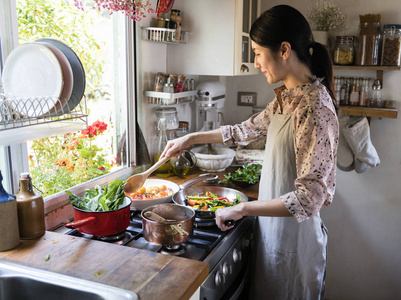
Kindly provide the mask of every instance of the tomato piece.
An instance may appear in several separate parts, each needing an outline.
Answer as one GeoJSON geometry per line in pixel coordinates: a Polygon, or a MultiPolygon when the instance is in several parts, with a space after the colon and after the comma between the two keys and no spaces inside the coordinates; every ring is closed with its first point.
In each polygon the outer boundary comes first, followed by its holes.
{"type": "Polygon", "coordinates": [[[188,200],[188,205],[193,206],[197,205],[197,203],[198,205],[197,200],[188,200]]]}

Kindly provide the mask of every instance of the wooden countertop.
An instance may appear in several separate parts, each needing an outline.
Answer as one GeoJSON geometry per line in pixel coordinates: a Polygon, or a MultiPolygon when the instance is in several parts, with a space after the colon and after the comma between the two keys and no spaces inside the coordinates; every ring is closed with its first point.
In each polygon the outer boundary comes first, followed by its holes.
{"type": "MultiPolygon", "coordinates": [[[[0,252],[0,260],[6,261],[97,282],[137,292],[141,300],[162,298],[167,299],[189,299],[207,277],[209,268],[208,263],[155,253],[144,250],[121,246],[47,231],[43,237],[30,240],[22,240],[19,246],[10,251],[0,252]],[[45,258],[49,254],[50,258],[47,262],[45,258]]],[[[180,184],[205,172],[194,169],[186,176],[182,178],[175,176],[165,178],[180,184]]],[[[258,185],[246,190],[242,190],[230,185],[226,186],[243,192],[251,198],[256,198],[258,193],[258,185]]],[[[224,172],[218,173],[219,179],[225,179],[223,175],[236,169],[228,168],[224,172]]],[[[206,185],[202,181],[194,185],[206,185]]]]}

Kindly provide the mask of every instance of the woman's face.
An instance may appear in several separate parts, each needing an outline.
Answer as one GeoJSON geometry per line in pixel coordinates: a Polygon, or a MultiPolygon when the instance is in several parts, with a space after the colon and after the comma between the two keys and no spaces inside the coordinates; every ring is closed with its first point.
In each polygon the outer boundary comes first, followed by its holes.
{"type": "Polygon", "coordinates": [[[283,77],[283,66],[280,57],[277,53],[273,53],[269,48],[263,47],[252,41],[252,49],[255,54],[255,60],[254,65],[256,69],[260,69],[267,79],[268,83],[271,84],[279,82],[283,77]]]}

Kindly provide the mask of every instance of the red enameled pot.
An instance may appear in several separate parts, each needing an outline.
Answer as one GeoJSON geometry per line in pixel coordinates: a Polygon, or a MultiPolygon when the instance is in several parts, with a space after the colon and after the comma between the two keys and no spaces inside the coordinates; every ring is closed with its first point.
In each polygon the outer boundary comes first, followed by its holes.
{"type": "Polygon", "coordinates": [[[130,211],[131,199],[126,196],[124,202],[119,209],[112,211],[105,211],[95,212],[87,211],[74,207],[74,222],[69,223],[64,226],[71,228],[76,228],[79,232],[96,236],[108,236],[112,235],[117,234],[124,231],[129,226],[130,222],[130,211]]]}

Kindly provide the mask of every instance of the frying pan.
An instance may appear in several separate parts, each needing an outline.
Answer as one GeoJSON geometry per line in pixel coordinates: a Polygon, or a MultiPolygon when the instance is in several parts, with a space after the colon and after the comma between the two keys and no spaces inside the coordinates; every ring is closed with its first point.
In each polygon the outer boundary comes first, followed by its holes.
{"type": "MultiPolygon", "coordinates": [[[[234,189],[216,186],[198,186],[196,187],[192,187],[183,189],[179,191],[173,195],[173,202],[177,204],[186,206],[191,207],[192,206],[188,205],[186,197],[191,196],[198,194],[203,194],[207,192],[211,192],[212,193],[217,194],[223,197],[227,197],[229,199],[235,199],[238,193],[241,202],[248,202],[248,196],[241,192],[234,189]]],[[[199,210],[195,210],[195,218],[206,219],[210,219],[215,218],[215,212],[213,211],[199,210]]]]}
{"type": "Polygon", "coordinates": [[[91,211],[87,211],[74,207],[74,222],[71,222],[65,225],[68,228],[76,228],[79,232],[97,236],[107,236],[116,234],[122,232],[129,226],[130,222],[130,208],[131,200],[129,197],[125,197],[124,202],[117,210],[109,211],[99,211],[95,212],[91,211]]]}
{"type": "MultiPolygon", "coordinates": [[[[160,179],[146,179],[145,183],[143,184],[146,188],[151,187],[160,187],[164,185],[168,188],[172,189],[175,194],[182,189],[189,187],[198,182],[202,180],[211,179],[217,179],[217,174],[202,174],[197,177],[191,179],[185,182],[181,186],[171,181],[160,179]]],[[[141,211],[145,209],[150,206],[159,204],[164,203],[172,202],[172,195],[164,197],[155,199],[143,200],[132,200],[131,208],[134,210],[139,210],[141,211]]]]}

